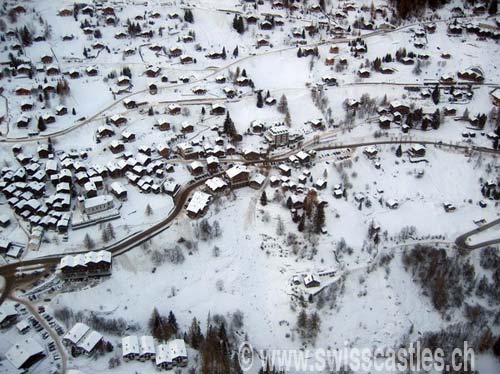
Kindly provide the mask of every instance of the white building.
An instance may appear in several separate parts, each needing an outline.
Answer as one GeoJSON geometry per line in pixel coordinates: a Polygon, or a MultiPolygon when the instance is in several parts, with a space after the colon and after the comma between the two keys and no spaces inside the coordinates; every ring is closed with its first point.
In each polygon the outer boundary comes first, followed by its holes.
{"type": "Polygon", "coordinates": [[[94,197],[84,200],[84,212],[87,214],[93,214],[101,212],[110,209],[114,207],[114,203],[112,195],[102,195],[94,197]]]}
{"type": "Polygon", "coordinates": [[[45,357],[44,350],[40,344],[32,338],[23,338],[22,340],[15,342],[10,349],[6,352],[5,356],[8,361],[17,369],[27,369],[37,362],[45,357]]]}
{"type": "Polygon", "coordinates": [[[265,136],[266,140],[271,144],[275,146],[279,146],[288,144],[289,140],[289,129],[287,126],[283,125],[277,125],[279,126],[274,126],[270,128],[270,129],[266,131],[265,136]]]}
{"type": "Polygon", "coordinates": [[[204,214],[208,207],[211,197],[209,194],[200,191],[196,191],[193,195],[186,209],[188,216],[192,218],[196,218],[204,214]]]}
{"type": "Polygon", "coordinates": [[[127,336],[122,338],[122,356],[125,362],[126,361],[132,360],[138,358],[140,354],[139,347],[139,341],[137,336],[133,335],[129,336],[127,336]]]}
{"type": "Polygon", "coordinates": [[[152,336],[142,336],[139,338],[139,342],[140,354],[139,359],[142,361],[155,359],[156,352],[155,347],[154,340],[152,336]]]}

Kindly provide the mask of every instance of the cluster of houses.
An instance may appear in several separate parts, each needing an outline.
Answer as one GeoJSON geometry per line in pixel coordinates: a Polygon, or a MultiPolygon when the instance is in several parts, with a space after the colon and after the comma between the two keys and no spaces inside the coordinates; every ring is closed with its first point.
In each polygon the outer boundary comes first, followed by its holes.
{"type": "Polygon", "coordinates": [[[155,345],[155,342],[152,336],[142,336],[130,335],[122,338],[122,356],[125,361],[136,360],[143,361],[153,361],[158,369],[169,370],[175,367],[183,367],[187,366],[188,360],[187,349],[183,339],[175,339],[168,341],[170,342],[155,345]]]}
{"type": "Polygon", "coordinates": [[[196,218],[203,216],[207,212],[208,207],[214,196],[218,196],[231,189],[236,189],[248,186],[257,189],[263,186],[266,178],[265,176],[259,173],[254,173],[254,175],[250,177],[250,171],[247,167],[240,164],[237,164],[227,169],[222,177],[216,176],[206,180],[202,191],[196,191],[186,206],[186,212],[189,217],[196,218]]]}
{"type": "Polygon", "coordinates": [[[103,336],[98,331],[92,330],[89,326],[84,323],[78,322],[63,336],[62,340],[64,345],[73,352],[79,354],[92,355],[95,351],[99,344],[103,342],[103,336]]]}
{"type": "Polygon", "coordinates": [[[60,271],[60,276],[64,279],[84,279],[90,277],[97,277],[111,274],[112,259],[111,252],[103,250],[98,251],[91,251],[84,254],[71,255],[67,255],[62,258],[58,266],[58,270],[60,271]]]}

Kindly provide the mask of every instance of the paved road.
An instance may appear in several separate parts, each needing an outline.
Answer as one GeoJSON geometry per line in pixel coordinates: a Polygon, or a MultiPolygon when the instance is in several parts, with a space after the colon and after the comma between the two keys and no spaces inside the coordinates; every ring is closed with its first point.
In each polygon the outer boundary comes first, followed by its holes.
{"type": "Polygon", "coordinates": [[[463,249],[469,250],[473,250],[492,245],[500,243],[500,238],[486,241],[473,245],[467,244],[467,239],[472,236],[488,229],[496,225],[500,224],[500,218],[495,220],[481,226],[475,229],[465,233],[457,238],[455,242],[456,246],[463,249]]]}
{"type": "MultiPolygon", "coordinates": [[[[0,142],[12,143],[27,142],[36,142],[42,140],[47,140],[49,137],[54,138],[67,134],[97,119],[99,116],[120,103],[124,100],[133,96],[148,92],[148,87],[141,90],[124,95],[93,115],[67,128],[50,134],[33,137],[13,138],[0,138],[0,142]]],[[[365,39],[373,37],[378,35],[394,33],[409,28],[430,23],[436,23],[449,22],[448,18],[441,20],[411,23],[391,30],[377,30],[358,36],[346,37],[330,39],[301,46],[302,48],[336,44],[344,44],[358,38],[365,39]]],[[[212,69],[210,73],[201,78],[192,81],[187,83],[181,83],[168,86],[157,87],[160,90],[166,90],[202,82],[215,75],[247,60],[267,55],[279,53],[291,50],[297,49],[296,45],[279,49],[273,49],[257,54],[251,54],[235,60],[224,66],[212,69]]],[[[489,17],[465,17],[461,19],[486,19],[489,17]]]]}
{"type": "MultiPolygon", "coordinates": [[[[179,214],[182,210],[191,192],[204,183],[209,178],[221,175],[223,171],[198,180],[193,183],[189,183],[180,190],[174,199],[174,208],[165,219],[157,223],[145,230],[116,243],[116,244],[106,247],[106,250],[110,251],[113,257],[120,255],[141,244],[149,240],[169,227],[169,226],[179,214]]],[[[20,281],[14,276],[18,270],[23,267],[35,265],[45,265],[55,267],[67,253],[59,254],[41,257],[35,259],[17,262],[0,267],[0,273],[5,279],[4,289],[0,298],[0,305],[20,281]]],[[[72,254],[84,253],[88,251],[79,251],[77,252],[72,252],[72,254]]]]}

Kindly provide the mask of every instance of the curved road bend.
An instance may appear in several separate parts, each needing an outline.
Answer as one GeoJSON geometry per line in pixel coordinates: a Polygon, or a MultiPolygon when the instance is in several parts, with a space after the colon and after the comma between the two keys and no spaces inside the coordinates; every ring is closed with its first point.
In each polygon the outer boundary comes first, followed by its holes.
{"type": "MultiPolygon", "coordinates": [[[[106,248],[115,256],[122,254],[150,239],[157,235],[166,229],[171,222],[176,218],[181,211],[191,192],[202,184],[209,178],[223,174],[224,170],[218,173],[201,179],[193,183],[190,183],[184,186],[174,199],[174,208],[166,218],[147,229],[106,248]]],[[[20,267],[32,265],[57,265],[60,261],[68,253],[60,254],[42,257],[10,264],[0,267],[0,274],[4,276],[6,281],[4,292],[0,297],[0,301],[3,301],[8,293],[7,290],[10,291],[15,288],[16,281],[15,274],[20,267]]],[[[474,146],[463,146],[437,142],[412,140],[388,140],[386,141],[374,141],[370,142],[327,146],[312,148],[318,150],[325,150],[349,148],[354,148],[362,146],[386,144],[426,144],[440,146],[447,146],[451,148],[467,150],[471,149],[476,151],[496,154],[500,154],[500,150],[495,150],[487,148],[474,146]]],[[[254,160],[245,162],[246,165],[282,161],[288,158],[280,155],[263,160],[254,160]]],[[[75,253],[85,253],[85,251],[74,252],[75,253]]],[[[298,153],[298,149],[292,151],[298,153]]]]}
{"type": "MultiPolygon", "coordinates": [[[[166,218],[143,231],[129,237],[128,238],[106,248],[106,250],[110,251],[114,257],[122,254],[150,239],[157,235],[166,229],[171,222],[175,219],[182,210],[191,192],[205,182],[209,178],[216,176],[222,175],[224,171],[220,172],[198,180],[193,183],[189,183],[180,190],[174,199],[174,208],[166,218]]],[[[64,256],[68,255],[68,253],[46,256],[24,261],[13,263],[0,267],[0,273],[5,279],[5,283],[2,295],[0,297],[0,304],[15,287],[19,281],[15,276],[16,272],[22,267],[33,265],[39,265],[56,266],[64,256]]],[[[78,252],[72,252],[71,254],[84,253],[88,251],[80,251],[78,252]]]]}
{"type": "Polygon", "coordinates": [[[467,239],[472,236],[488,229],[500,223],[500,218],[495,220],[481,226],[475,229],[465,233],[456,238],[455,245],[460,248],[468,250],[473,250],[492,245],[496,244],[500,244],[500,238],[487,241],[472,245],[467,244],[467,239]]]}

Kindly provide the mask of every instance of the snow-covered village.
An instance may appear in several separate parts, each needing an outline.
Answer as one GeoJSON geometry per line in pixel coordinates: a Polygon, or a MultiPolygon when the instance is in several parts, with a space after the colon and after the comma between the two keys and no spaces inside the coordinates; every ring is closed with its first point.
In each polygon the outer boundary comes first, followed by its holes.
{"type": "Polygon", "coordinates": [[[0,11],[0,374],[172,373],[176,374],[413,373],[500,373],[500,14],[495,0],[1,0],[0,11]],[[342,360],[327,358],[343,350],[352,352],[342,360]],[[363,351],[363,367],[353,353],[363,351]],[[432,352],[430,359],[420,349],[432,352]]]}

